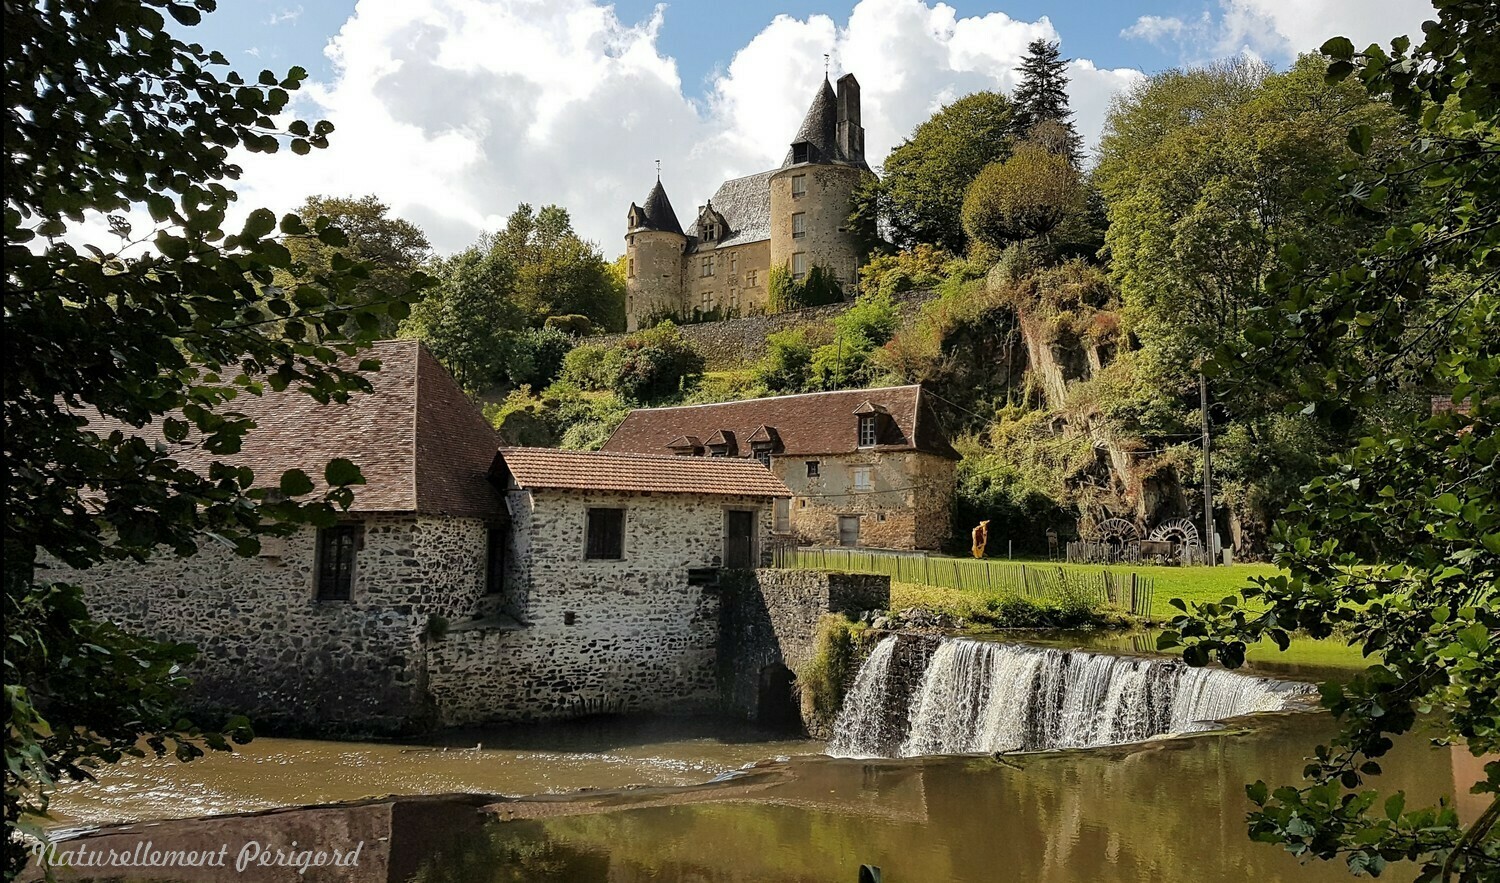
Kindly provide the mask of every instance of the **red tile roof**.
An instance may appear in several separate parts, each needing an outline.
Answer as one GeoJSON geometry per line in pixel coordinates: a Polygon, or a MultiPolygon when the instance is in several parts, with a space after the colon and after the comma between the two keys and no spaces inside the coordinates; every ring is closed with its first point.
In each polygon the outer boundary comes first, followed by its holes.
{"type": "Polygon", "coordinates": [[[511,483],[520,488],[671,493],[771,497],[791,497],[791,491],[765,467],[755,460],[610,453],[517,447],[500,449],[499,455],[511,483]]]}
{"type": "MultiPolygon", "coordinates": [[[[367,375],[373,391],[351,395],[348,404],[322,404],[292,387],[279,393],[268,388],[261,396],[243,394],[221,410],[242,413],[256,421],[237,454],[216,456],[190,443],[173,451],[179,463],[200,473],[214,460],[252,468],[258,486],[274,486],[284,470],[302,469],[321,489],[324,467],[332,458],[346,457],[359,466],[367,484],[354,487],[353,511],[492,517],[505,514],[503,495],[488,477],[500,437],[438,362],[417,340],[382,340],[358,356],[380,359],[382,370],[367,375]]],[[[120,430],[156,441],[161,436],[150,428],[135,428],[113,421],[93,420],[89,426],[97,431],[120,430]]]]}
{"type": "Polygon", "coordinates": [[[858,413],[884,413],[890,418],[881,420],[876,450],[917,450],[957,459],[938,424],[931,396],[919,384],[899,387],[845,390],[774,397],[725,403],[633,410],[602,447],[605,452],[666,454],[671,443],[684,436],[710,439],[706,444],[714,444],[713,436],[747,439],[752,443],[741,443],[730,454],[742,458],[753,457],[752,442],[770,436],[775,454],[794,456],[852,453],[858,449],[858,413]]]}

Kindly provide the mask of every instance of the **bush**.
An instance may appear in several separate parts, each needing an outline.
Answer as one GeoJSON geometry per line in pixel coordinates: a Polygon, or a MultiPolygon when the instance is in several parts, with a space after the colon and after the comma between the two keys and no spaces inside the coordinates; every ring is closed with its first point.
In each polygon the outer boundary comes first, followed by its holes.
{"type": "Polygon", "coordinates": [[[582,344],[574,348],[565,355],[562,363],[561,380],[584,390],[600,391],[609,389],[612,381],[607,365],[610,348],[602,345],[582,344]]]}
{"type": "Polygon", "coordinates": [[[831,728],[843,700],[846,685],[858,666],[867,628],[865,624],[852,621],[843,615],[830,613],[823,615],[819,622],[812,655],[797,673],[797,681],[805,698],[811,705],[814,728],[831,728]]]}
{"type": "Polygon", "coordinates": [[[811,377],[813,351],[803,329],[791,329],[767,335],[767,353],[756,368],[755,379],[769,391],[776,393],[797,393],[807,389],[811,377]]]}
{"type": "Polygon", "coordinates": [[[921,243],[911,249],[892,254],[875,256],[860,269],[860,291],[865,294],[880,294],[891,296],[908,290],[933,287],[941,283],[949,274],[948,266],[954,259],[953,255],[933,245],[921,243]]]}
{"type": "Polygon", "coordinates": [[[565,358],[575,345],[574,337],[554,326],[540,329],[527,329],[515,334],[506,362],[506,371],[510,385],[543,388],[555,381],[562,370],[565,358]]]}
{"type": "Polygon", "coordinates": [[[588,336],[594,332],[594,326],[592,320],[587,316],[580,314],[568,314],[557,316],[550,316],[545,319],[544,327],[550,329],[556,329],[576,337],[588,336]]]}
{"type": "Polygon", "coordinates": [[[812,384],[820,389],[829,390],[869,385],[875,378],[875,365],[871,357],[875,349],[891,339],[899,323],[899,313],[892,299],[887,294],[864,295],[846,312],[834,319],[834,340],[813,353],[811,366],[812,384]]]}
{"type": "Polygon", "coordinates": [[[835,274],[820,266],[814,264],[802,281],[794,281],[789,270],[785,266],[772,267],[768,279],[768,308],[772,313],[841,302],[846,298],[842,286],[835,274]]]}
{"type": "Polygon", "coordinates": [[[962,225],[971,239],[999,248],[1028,239],[1049,237],[1064,221],[1082,216],[1088,209],[1087,192],[1080,174],[1066,156],[1055,154],[1038,144],[1023,144],[1007,160],[987,165],[969,187],[963,200],[962,225]]]}
{"type": "Polygon", "coordinates": [[[655,403],[689,392],[701,379],[704,364],[701,356],[683,336],[679,328],[671,322],[664,323],[628,338],[606,360],[605,370],[612,373],[611,387],[623,400],[645,404],[655,403]]]}

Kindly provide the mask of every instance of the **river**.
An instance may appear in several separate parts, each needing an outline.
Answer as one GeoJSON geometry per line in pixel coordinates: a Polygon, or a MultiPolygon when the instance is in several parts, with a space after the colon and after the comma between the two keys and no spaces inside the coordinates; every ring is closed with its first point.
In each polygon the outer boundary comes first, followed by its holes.
{"type": "MultiPolygon", "coordinates": [[[[393,857],[382,881],[613,881],[617,883],[805,883],[854,880],[861,862],[881,866],[885,883],[996,881],[1347,881],[1342,866],[1299,862],[1276,847],[1249,842],[1244,829],[1245,783],[1261,778],[1273,783],[1296,782],[1305,754],[1329,730],[1330,720],[1319,712],[1286,712],[1235,719],[1223,730],[1107,747],[1004,755],[860,760],[828,758],[819,742],[782,740],[739,723],[698,720],[602,720],[565,725],[449,734],[438,744],[404,745],[265,739],[188,764],[134,759],[102,772],[98,782],[69,786],[54,801],[59,824],[70,827],[134,820],[178,818],[350,800],[387,794],[554,795],[503,802],[481,817],[465,804],[439,837],[421,822],[442,814],[432,803],[380,823],[393,857]]],[[[1413,738],[1402,741],[1377,784],[1409,791],[1408,806],[1453,794],[1476,769],[1466,757],[1413,738]]],[[[150,830],[162,842],[175,830],[168,824],[150,830]]],[[[1396,866],[1388,879],[1411,879],[1411,869],[1396,866]]],[[[259,816],[259,825],[284,826],[277,816],[259,816]]]]}

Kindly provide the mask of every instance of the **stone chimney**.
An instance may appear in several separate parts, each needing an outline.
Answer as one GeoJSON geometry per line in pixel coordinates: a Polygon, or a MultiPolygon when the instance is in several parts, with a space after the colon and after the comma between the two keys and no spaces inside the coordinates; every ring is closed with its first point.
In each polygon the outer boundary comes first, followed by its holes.
{"type": "Polygon", "coordinates": [[[846,74],[837,81],[837,133],[836,137],[837,149],[841,159],[854,163],[862,163],[864,159],[864,130],[861,124],[860,89],[858,82],[853,74],[846,74]]]}

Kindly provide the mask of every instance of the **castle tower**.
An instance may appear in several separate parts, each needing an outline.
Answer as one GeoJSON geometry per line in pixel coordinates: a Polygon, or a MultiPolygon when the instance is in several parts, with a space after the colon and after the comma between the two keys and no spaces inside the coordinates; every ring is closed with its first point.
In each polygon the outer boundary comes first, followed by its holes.
{"type": "Polygon", "coordinates": [[[839,78],[836,92],[826,79],[817,93],[780,169],[770,177],[771,266],[786,266],[798,282],[816,265],[835,275],[849,293],[857,281],[857,272],[864,255],[847,222],[854,193],[872,173],[864,158],[864,132],[861,121],[859,84],[852,73],[839,78]]]}
{"type": "Polygon", "coordinates": [[[659,178],[642,206],[631,203],[627,223],[626,314],[628,331],[637,331],[643,319],[656,312],[683,312],[684,268],[683,255],[688,242],[659,178]]]}

